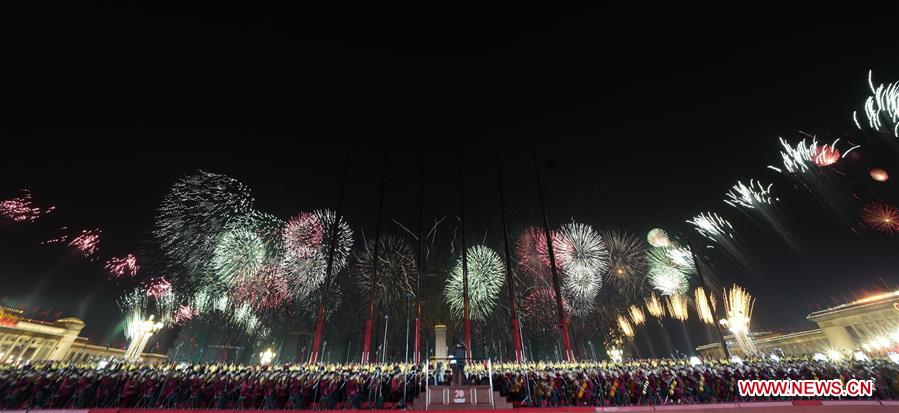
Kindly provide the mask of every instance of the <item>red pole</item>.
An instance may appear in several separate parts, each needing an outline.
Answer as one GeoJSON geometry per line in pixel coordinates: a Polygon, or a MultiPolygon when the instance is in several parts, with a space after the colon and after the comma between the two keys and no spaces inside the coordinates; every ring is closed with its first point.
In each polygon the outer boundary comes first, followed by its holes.
{"type": "Polygon", "coordinates": [[[375,315],[376,303],[376,289],[378,276],[380,236],[380,229],[383,206],[384,190],[387,161],[386,152],[384,156],[380,184],[378,210],[377,215],[374,244],[374,249],[372,259],[372,274],[369,295],[368,318],[365,324],[365,331],[362,348],[361,363],[365,364],[369,363],[370,358],[372,327],[375,315]]]}
{"type": "Polygon", "coordinates": [[[522,362],[522,348],[519,321],[517,315],[514,277],[512,276],[511,261],[511,257],[509,245],[507,221],[506,217],[501,162],[500,154],[498,151],[496,155],[497,161],[497,172],[499,188],[500,206],[502,218],[506,271],[506,278],[508,286],[509,296],[510,313],[512,324],[512,339],[516,360],[518,363],[522,362]]]}
{"type": "Polygon", "coordinates": [[[537,154],[535,151],[534,156],[534,164],[540,203],[543,214],[545,239],[546,238],[548,254],[550,259],[553,286],[556,298],[557,309],[560,319],[560,326],[565,353],[565,359],[570,362],[575,360],[570,341],[569,332],[569,320],[567,312],[564,309],[562,298],[559,275],[557,268],[551,231],[550,232],[548,217],[545,204],[542,184],[537,159],[537,154]]]}
{"type": "Polygon", "coordinates": [[[342,210],[344,194],[349,162],[349,153],[346,154],[338,201],[337,209],[335,213],[335,219],[332,226],[331,235],[325,278],[323,282],[321,299],[312,350],[310,353],[309,363],[313,364],[318,361],[325,320],[327,300],[328,296],[333,268],[333,264],[334,254],[336,247],[342,210]]]}
{"type": "Polygon", "coordinates": [[[462,154],[460,152],[459,163],[460,208],[461,243],[463,278],[463,308],[464,322],[463,327],[467,358],[472,358],[471,335],[470,308],[468,288],[467,246],[466,244],[464,220],[464,174],[462,154]]]}
{"type": "Polygon", "coordinates": [[[417,366],[421,361],[421,282],[423,267],[423,257],[422,250],[423,236],[422,232],[423,228],[423,203],[424,183],[423,179],[424,175],[424,157],[422,153],[420,169],[419,184],[419,211],[418,234],[417,260],[416,273],[416,314],[414,328],[414,348],[413,361],[417,366]]]}

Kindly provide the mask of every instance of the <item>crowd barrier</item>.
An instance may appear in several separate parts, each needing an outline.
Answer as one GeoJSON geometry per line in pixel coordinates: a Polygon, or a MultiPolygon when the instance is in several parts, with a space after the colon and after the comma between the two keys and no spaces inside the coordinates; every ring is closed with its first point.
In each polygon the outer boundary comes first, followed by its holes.
{"type": "MultiPolygon", "coordinates": [[[[554,413],[653,412],[714,413],[733,413],[740,412],[763,413],[771,412],[778,413],[874,413],[899,412],[899,401],[831,401],[799,400],[797,401],[734,403],[677,405],[647,406],[597,407],[568,407],[522,408],[510,409],[517,413],[554,413]]],[[[201,409],[116,409],[77,409],[61,410],[57,409],[35,410],[0,410],[0,413],[213,413],[222,412],[263,413],[298,412],[290,410],[223,410],[201,409]]],[[[345,413],[349,410],[308,410],[317,413],[345,413]]],[[[469,410],[465,413],[495,413],[496,410],[469,410]]],[[[396,412],[398,410],[363,410],[367,412],[380,413],[396,412]]],[[[407,410],[408,413],[420,413],[433,412],[433,410],[407,410]]]]}

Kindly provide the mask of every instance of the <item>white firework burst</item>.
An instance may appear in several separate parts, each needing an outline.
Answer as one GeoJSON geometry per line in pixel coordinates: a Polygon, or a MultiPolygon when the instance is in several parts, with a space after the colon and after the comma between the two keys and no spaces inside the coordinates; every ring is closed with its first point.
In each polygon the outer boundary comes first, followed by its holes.
{"type": "Polygon", "coordinates": [[[553,242],[554,248],[558,252],[560,264],[564,274],[562,285],[563,292],[570,302],[572,307],[572,314],[577,316],[589,313],[595,305],[595,299],[602,285],[602,279],[609,266],[609,253],[600,234],[588,225],[574,222],[570,222],[562,227],[558,236],[554,237],[553,242]]]}
{"type": "MultiPolygon", "coordinates": [[[[469,247],[467,253],[469,305],[470,311],[470,319],[475,320],[484,320],[490,315],[496,304],[505,279],[504,265],[498,254],[488,247],[480,245],[469,247]]],[[[461,320],[464,315],[463,270],[460,259],[449,276],[444,292],[444,297],[454,317],[461,320]]]]}
{"type": "Polygon", "coordinates": [[[662,248],[670,246],[671,242],[667,233],[667,232],[662,229],[658,228],[654,228],[649,231],[647,235],[647,240],[651,246],[656,247],[662,248]]]}
{"type": "Polygon", "coordinates": [[[758,181],[751,179],[748,186],[744,184],[739,180],[726,195],[725,203],[735,207],[742,207],[752,209],[761,208],[772,205],[774,201],[779,200],[772,196],[770,190],[773,184],[769,184],[765,186],[758,181]]]}
{"type": "MultiPolygon", "coordinates": [[[[868,120],[868,126],[875,131],[884,132],[890,131],[895,137],[899,137],[899,83],[896,82],[885,85],[881,84],[875,88],[872,78],[872,71],[869,71],[868,78],[869,87],[872,95],[867,97],[864,107],[866,116],[868,120]]],[[[853,118],[857,126],[862,129],[858,119],[857,113],[853,111],[853,118]]]]}

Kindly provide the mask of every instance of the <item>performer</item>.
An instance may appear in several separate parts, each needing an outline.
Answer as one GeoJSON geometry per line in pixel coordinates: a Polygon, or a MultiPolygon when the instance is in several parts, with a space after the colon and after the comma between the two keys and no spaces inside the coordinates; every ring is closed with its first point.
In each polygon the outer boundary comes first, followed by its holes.
{"type": "Polygon", "coordinates": [[[462,385],[464,381],[463,377],[465,365],[465,361],[467,357],[467,352],[462,343],[461,342],[457,342],[452,354],[453,358],[451,361],[453,380],[453,384],[458,386],[462,385]]]}

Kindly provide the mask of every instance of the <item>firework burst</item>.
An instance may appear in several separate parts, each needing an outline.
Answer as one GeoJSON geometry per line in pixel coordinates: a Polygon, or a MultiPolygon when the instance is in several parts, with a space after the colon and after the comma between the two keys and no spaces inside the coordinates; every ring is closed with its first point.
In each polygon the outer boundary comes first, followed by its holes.
{"type": "Polygon", "coordinates": [[[53,211],[56,207],[51,207],[44,209],[33,205],[31,193],[28,189],[23,189],[18,197],[0,201],[0,218],[13,222],[34,222],[43,215],[53,211]]]}
{"type": "Polygon", "coordinates": [[[681,294],[667,296],[667,305],[668,311],[672,318],[682,321],[686,321],[688,318],[688,305],[686,297],[681,294]]]}
{"type": "Polygon", "coordinates": [[[292,255],[297,258],[306,259],[312,258],[317,252],[321,251],[325,230],[317,214],[308,212],[301,212],[287,221],[282,234],[287,254],[292,255]]]}
{"type": "Polygon", "coordinates": [[[207,272],[206,265],[211,259],[220,242],[221,235],[226,225],[236,217],[248,215],[252,210],[253,200],[247,187],[235,179],[222,175],[200,171],[176,182],[164,197],[158,210],[153,234],[165,255],[175,263],[186,268],[188,277],[201,276],[207,272]]]}
{"type": "MultiPolygon", "coordinates": [[[[664,295],[671,295],[682,294],[686,292],[688,287],[690,274],[692,267],[681,265],[673,259],[671,252],[674,248],[652,248],[648,254],[650,263],[648,278],[654,289],[659,291],[664,295]]],[[[682,258],[682,256],[674,253],[674,257],[682,258]]]]}
{"type": "Polygon", "coordinates": [[[129,254],[124,257],[113,257],[108,260],[107,261],[104,267],[110,274],[111,277],[118,278],[125,276],[132,277],[136,275],[140,268],[137,262],[136,258],[133,254],[129,254]]]}
{"type": "Polygon", "coordinates": [[[745,354],[756,354],[756,346],[750,335],[750,326],[751,316],[754,305],[754,298],[744,289],[734,284],[733,287],[725,291],[724,300],[724,304],[726,319],[721,320],[721,324],[729,329],[733,335],[738,345],[745,354]]]}
{"type": "Polygon", "coordinates": [[[653,291],[645,301],[645,305],[648,313],[652,316],[656,318],[662,318],[665,314],[665,309],[661,301],[653,291]]]}
{"type": "Polygon", "coordinates": [[[635,235],[630,233],[615,231],[608,231],[603,233],[603,238],[608,249],[609,261],[609,269],[607,279],[624,279],[632,281],[646,274],[648,267],[645,244],[635,235]]]}
{"type": "MultiPolygon", "coordinates": [[[[552,288],[544,286],[532,289],[525,296],[522,300],[522,309],[530,327],[536,331],[542,333],[559,331],[559,318],[555,293],[552,288]]],[[[563,299],[563,311],[570,315],[571,308],[567,301],[563,299]]]]}
{"type": "MultiPolygon", "coordinates": [[[[375,289],[377,300],[389,308],[395,307],[401,304],[407,296],[413,296],[416,272],[415,258],[411,248],[404,239],[392,235],[381,236],[378,251],[378,274],[375,289]]],[[[355,284],[360,292],[367,296],[372,289],[373,267],[375,245],[373,239],[364,243],[363,249],[356,256],[355,284]]]]}
{"type": "Polygon", "coordinates": [[[757,267],[752,260],[746,253],[749,249],[745,245],[740,238],[737,237],[734,228],[731,223],[722,217],[715,213],[701,213],[691,220],[686,221],[694,226],[696,231],[709,240],[720,246],[725,251],[738,263],[744,266],[744,268],[753,272],[757,272],[757,267]]]}
{"type": "Polygon", "coordinates": [[[889,175],[887,171],[881,168],[874,168],[869,171],[869,176],[874,180],[880,182],[885,182],[889,179],[889,175]]]}
{"type": "Polygon", "coordinates": [[[290,299],[290,289],[286,278],[279,270],[279,266],[272,264],[262,266],[251,278],[242,281],[235,286],[232,294],[232,298],[237,305],[249,304],[256,312],[262,312],[274,310],[284,305],[290,299]]]}
{"type": "MultiPolygon", "coordinates": [[[[872,73],[870,70],[867,78],[872,95],[866,99],[864,107],[869,127],[875,131],[882,132],[892,133],[894,137],[899,137],[899,83],[881,84],[875,88],[872,78],[872,73]]],[[[859,129],[862,129],[858,119],[857,113],[853,111],[853,118],[859,129]]]]}
{"type": "Polygon", "coordinates": [[[714,295],[707,295],[702,287],[697,287],[694,291],[694,299],[698,316],[702,323],[714,325],[715,298],[714,295]]]}
{"type": "Polygon", "coordinates": [[[172,321],[174,324],[181,325],[185,324],[194,318],[198,313],[193,309],[189,306],[185,305],[179,305],[174,314],[172,318],[172,321]]]}
{"type": "Polygon", "coordinates": [[[94,229],[90,230],[82,230],[80,234],[71,240],[68,245],[77,250],[80,254],[86,258],[90,258],[94,256],[99,249],[100,238],[102,231],[99,229],[94,229]]]}
{"type": "Polygon", "coordinates": [[[765,185],[751,178],[747,186],[739,180],[725,196],[724,202],[728,205],[738,209],[759,226],[767,230],[770,229],[794,249],[798,251],[799,244],[794,238],[788,226],[788,221],[779,207],[779,199],[771,193],[772,184],[765,185]]]}
{"type": "Polygon", "coordinates": [[[571,303],[573,315],[583,315],[593,310],[596,296],[602,285],[602,279],[609,266],[609,253],[600,234],[588,225],[572,222],[563,226],[558,236],[553,237],[553,245],[564,274],[562,286],[563,292],[571,303]]]}
{"type": "Polygon", "coordinates": [[[648,232],[647,236],[647,240],[651,246],[659,248],[665,248],[671,245],[671,242],[668,235],[666,231],[658,228],[654,228],[648,232]]]}
{"type": "Polygon", "coordinates": [[[267,246],[263,240],[252,227],[239,226],[233,225],[222,234],[213,254],[211,265],[217,280],[226,284],[235,284],[251,278],[264,263],[266,258],[267,246]]]}
{"type": "MultiPolygon", "coordinates": [[[[467,251],[468,277],[468,287],[471,319],[481,321],[488,317],[497,303],[498,296],[504,283],[504,268],[503,263],[498,254],[488,247],[480,245],[470,247],[467,251]]],[[[463,278],[463,267],[460,259],[449,276],[444,292],[444,297],[455,319],[462,319],[464,311],[463,278]]]]}
{"type": "Polygon", "coordinates": [[[518,267],[537,281],[544,281],[548,279],[550,263],[546,239],[545,232],[542,228],[534,227],[527,227],[521,234],[516,242],[516,254],[518,267]]]}
{"type": "Polygon", "coordinates": [[[899,232],[899,209],[889,204],[881,202],[871,202],[864,207],[861,211],[861,215],[863,223],[870,228],[879,231],[890,234],[899,232]]]}

